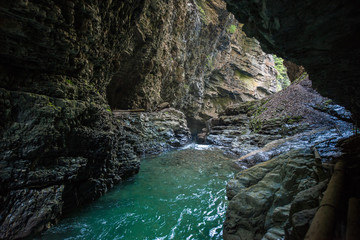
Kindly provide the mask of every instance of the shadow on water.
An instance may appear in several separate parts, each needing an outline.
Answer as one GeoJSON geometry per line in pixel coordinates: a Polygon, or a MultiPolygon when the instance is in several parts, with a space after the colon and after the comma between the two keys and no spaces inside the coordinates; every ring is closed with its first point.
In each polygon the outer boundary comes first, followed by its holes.
{"type": "Polygon", "coordinates": [[[227,203],[225,189],[227,181],[232,178],[237,170],[230,159],[223,155],[221,151],[208,149],[206,147],[193,144],[186,149],[166,153],[156,157],[143,159],[140,173],[120,185],[92,204],[81,209],[64,219],[57,225],[35,239],[49,239],[53,240],[62,239],[144,239],[222,239],[222,226],[225,216],[225,212],[227,203]]]}

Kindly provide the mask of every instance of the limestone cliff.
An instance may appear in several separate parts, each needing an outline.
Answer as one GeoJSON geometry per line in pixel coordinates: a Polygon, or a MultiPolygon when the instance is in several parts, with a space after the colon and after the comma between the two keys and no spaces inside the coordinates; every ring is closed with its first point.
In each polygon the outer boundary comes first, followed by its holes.
{"type": "Polygon", "coordinates": [[[189,137],[184,116],[173,111],[169,114],[149,115],[151,119],[164,116],[164,122],[153,127],[160,130],[155,133],[151,124],[140,117],[140,121],[133,124],[147,125],[142,130],[155,135],[154,139],[165,141],[163,145],[142,145],[143,132],[135,131],[136,127],[127,125],[137,117],[126,119],[115,118],[112,109],[142,108],[153,111],[158,104],[167,101],[174,107],[195,119],[214,115],[231,101],[262,97],[276,90],[276,75],[271,57],[262,52],[256,40],[247,38],[241,31],[241,25],[226,11],[224,2],[220,0],[203,1],[185,0],[156,1],[150,0],[103,1],[89,0],[47,1],[17,0],[0,2],[0,208],[0,238],[22,238],[38,232],[56,222],[61,215],[80,205],[99,197],[115,184],[138,171],[140,161],[136,155],[154,146],[160,146],[158,151],[186,143],[189,137]],[[210,98],[221,97],[217,102],[210,98]]]}
{"type": "Polygon", "coordinates": [[[181,1],[145,1],[139,14],[132,24],[133,28],[129,28],[127,43],[120,53],[119,67],[113,77],[107,91],[110,106],[115,109],[142,108],[150,110],[162,102],[169,102],[172,107],[182,110],[191,121],[207,119],[215,116],[228,105],[234,102],[261,98],[277,90],[276,73],[271,55],[264,54],[256,40],[246,37],[242,31],[242,27],[226,9],[224,1],[220,0],[205,1],[201,0],[185,0],[181,1]]]}

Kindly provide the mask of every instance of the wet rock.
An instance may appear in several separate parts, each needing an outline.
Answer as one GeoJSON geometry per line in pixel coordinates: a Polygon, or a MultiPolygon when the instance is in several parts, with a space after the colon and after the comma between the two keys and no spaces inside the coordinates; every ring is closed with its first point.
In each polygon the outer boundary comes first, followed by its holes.
{"type": "Polygon", "coordinates": [[[113,109],[132,109],[139,108],[153,111],[160,103],[169,102],[170,106],[183,111],[189,119],[203,121],[216,116],[227,106],[235,102],[261,98],[277,91],[276,71],[274,67],[274,61],[271,55],[264,54],[256,40],[247,37],[242,30],[242,25],[230,14],[226,10],[226,3],[222,0],[206,0],[160,1],[155,5],[151,0],[146,0],[141,3],[134,3],[128,0],[128,5],[133,5],[137,11],[134,18],[130,18],[128,24],[121,24],[119,33],[109,33],[109,36],[124,36],[124,41],[120,42],[121,48],[116,49],[117,55],[114,61],[119,62],[118,67],[107,89],[107,99],[113,109]]]}
{"type": "Polygon", "coordinates": [[[51,226],[62,215],[81,205],[99,197],[115,184],[119,182],[126,177],[135,174],[139,168],[139,159],[129,147],[129,139],[125,139],[126,131],[113,118],[112,114],[106,110],[106,105],[98,104],[76,100],[49,97],[49,96],[18,91],[10,91],[2,89],[0,91],[5,101],[9,101],[11,107],[6,109],[10,111],[11,117],[7,123],[7,128],[2,129],[0,161],[2,167],[0,171],[0,216],[0,238],[10,239],[21,238],[31,235],[51,226]]]}
{"type": "Polygon", "coordinates": [[[23,238],[43,230],[50,221],[55,221],[62,212],[62,201],[63,203],[62,194],[64,189],[64,185],[56,186],[57,185],[41,189],[30,189],[14,190],[9,193],[5,200],[5,204],[11,204],[11,208],[8,208],[8,212],[6,214],[2,213],[1,217],[3,221],[0,229],[1,239],[8,239],[12,238],[19,239],[23,238]]]}
{"type": "Polygon", "coordinates": [[[291,224],[291,228],[287,230],[286,235],[286,239],[303,240],[310,226],[312,220],[316,213],[318,209],[317,207],[315,208],[302,210],[298,212],[293,214],[290,220],[291,224]]]}
{"type": "Polygon", "coordinates": [[[138,112],[140,113],[114,111],[115,116],[126,129],[129,132],[136,138],[131,146],[137,154],[141,155],[146,154],[157,154],[178,147],[186,146],[185,145],[191,142],[191,133],[187,126],[186,116],[182,112],[172,108],[167,108],[156,112],[138,112]]]}
{"type": "Polygon", "coordinates": [[[313,213],[326,186],[326,182],[320,182],[329,177],[328,169],[323,167],[321,163],[329,161],[340,155],[342,150],[335,144],[341,139],[347,138],[353,134],[351,122],[344,121],[349,113],[339,106],[345,113],[337,115],[343,111],[325,111],[330,101],[322,97],[310,88],[309,79],[299,83],[295,83],[284,90],[260,101],[237,104],[228,108],[221,117],[210,120],[208,140],[230,153],[239,157],[235,162],[245,170],[237,174],[235,178],[229,181],[227,187],[227,196],[230,200],[226,220],[224,224],[224,239],[277,239],[286,236],[296,239],[302,239],[306,232],[313,213]],[[314,154],[314,147],[319,154],[317,161],[314,154]]]}
{"type": "Polygon", "coordinates": [[[209,120],[209,129],[207,139],[208,142],[218,146],[233,155],[240,157],[238,162],[242,165],[249,166],[268,160],[275,156],[292,149],[309,148],[316,145],[323,159],[332,159],[340,150],[334,146],[338,140],[353,135],[352,124],[348,122],[349,117],[351,114],[342,107],[338,105],[329,104],[330,100],[322,97],[315,91],[311,87],[311,83],[307,78],[299,83],[295,83],[284,90],[259,101],[253,101],[236,104],[228,107],[220,117],[209,120]]]}
{"type": "Polygon", "coordinates": [[[171,105],[167,102],[163,102],[165,103],[162,103],[157,106],[157,110],[162,110],[166,108],[169,108],[170,106],[171,105]]]}
{"type": "Polygon", "coordinates": [[[322,197],[322,194],[326,189],[328,181],[323,181],[314,186],[310,188],[300,192],[297,194],[292,202],[289,214],[288,215],[289,222],[285,225],[286,235],[286,239],[293,239],[299,240],[304,238],[314,216],[318,208],[320,201],[322,197]]]}
{"type": "Polygon", "coordinates": [[[313,156],[311,152],[307,150],[293,150],[270,160],[238,173],[235,178],[227,187],[228,196],[230,200],[224,225],[224,239],[273,239],[277,236],[284,237],[284,227],[295,196],[300,192],[316,185],[318,181],[318,174],[313,156]]]}
{"type": "MultiPolygon", "coordinates": [[[[163,112],[159,120],[153,115],[149,121],[142,120],[133,122],[150,123],[142,129],[148,135],[143,137],[136,127],[119,122],[112,114],[112,108],[128,109],[135,108],[154,109],[159,103],[167,102],[194,115],[203,105],[205,81],[219,61],[214,59],[221,56],[230,56],[231,43],[240,34],[251,50],[258,50],[259,59],[257,67],[262,67],[266,54],[260,52],[257,41],[245,38],[233,17],[225,11],[225,3],[219,0],[205,1],[148,1],[80,1],[76,0],[63,3],[55,1],[0,1],[0,56],[0,216],[0,238],[15,238],[31,234],[49,226],[63,214],[102,195],[115,184],[136,173],[140,167],[137,153],[149,152],[152,147],[158,152],[169,148],[183,145],[189,138],[183,117],[172,111],[170,115],[163,112]],[[51,197],[39,200],[42,204],[24,211],[11,210],[13,206],[28,206],[30,202],[37,201],[36,193],[56,186],[63,186],[60,201],[53,202],[51,197]],[[31,214],[38,218],[27,225],[26,218],[31,214]],[[39,207],[47,211],[44,215],[35,214],[39,207]],[[35,190],[34,194],[21,195],[30,189],[35,190]],[[234,24],[236,32],[225,30],[234,24]],[[17,220],[19,226],[9,221],[11,217],[17,220]],[[151,131],[152,126],[156,127],[156,132],[151,131]],[[150,121],[159,121],[154,126],[150,121]]],[[[267,85],[272,78],[270,73],[264,80],[267,85]]],[[[238,61],[230,57],[228,62],[238,61]]],[[[252,75],[258,73],[252,68],[252,75]]]]}

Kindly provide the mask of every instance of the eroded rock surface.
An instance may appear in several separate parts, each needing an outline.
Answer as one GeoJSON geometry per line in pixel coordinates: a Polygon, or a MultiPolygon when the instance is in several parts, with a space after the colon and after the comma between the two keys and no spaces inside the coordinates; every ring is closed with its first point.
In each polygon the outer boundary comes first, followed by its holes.
{"type": "Polygon", "coordinates": [[[80,0],[58,1],[0,1],[0,123],[0,238],[21,238],[35,233],[52,224],[64,213],[105,193],[110,187],[138,171],[139,161],[136,153],[152,152],[148,148],[153,146],[156,152],[184,144],[189,137],[183,116],[172,110],[161,112],[160,123],[149,123],[158,119],[156,114],[130,116],[126,119],[116,119],[111,110],[118,109],[143,108],[149,111],[164,102],[184,112],[189,119],[200,120],[215,116],[233,101],[261,98],[277,90],[276,74],[271,56],[261,52],[258,41],[246,37],[241,30],[242,26],[226,11],[224,2],[220,0],[168,0],[84,1],[80,0]]]}
{"type": "Polygon", "coordinates": [[[117,51],[118,67],[107,89],[107,95],[110,105],[114,109],[120,109],[143,108],[147,110],[154,110],[157,105],[163,102],[169,102],[171,106],[184,112],[187,117],[194,121],[201,121],[214,117],[228,105],[237,101],[261,98],[277,91],[276,73],[272,56],[264,53],[256,39],[246,37],[242,29],[242,25],[230,14],[226,10],[226,3],[222,0],[209,0],[155,1],[145,0],[138,8],[136,14],[130,19],[130,23],[126,30],[118,33],[124,36],[122,48],[117,51]]]}
{"type": "MultiPolygon", "coordinates": [[[[313,155],[310,151],[302,150],[293,150],[270,160],[243,171],[236,175],[235,179],[229,182],[227,188],[228,196],[230,200],[224,225],[224,239],[240,239],[244,240],[267,239],[278,239],[285,236],[284,227],[289,215],[290,210],[299,200],[292,202],[299,193],[317,185],[319,179],[323,181],[324,175],[321,169],[316,167],[313,155]]],[[[321,193],[313,191],[312,193],[318,197],[321,193]]]]}
{"type": "Polygon", "coordinates": [[[235,179],[229,181],[227,187],[227,195],[230,201],[224,225],[224,239],[274,239],[283,238],[286,234],[292,239],[301,239],[305,234],[326,184],[321,182],[328,178],[328,170],[322,166],[322,162],[329,162],[341,154],[341,149],[336,146],[337,142],[352,135],[353,131],[350,113],[343,108],[322,97],[311,88],[311,81],[304,76],[300,79],[284,90],[262,100],[242,103],[228,107],[220,117],[209,121],[207,140],[230,153],[239,157],[235,162],[245,170],[236,175],[235,179]]]}
{"type": "Polygon", "coordinates": [[[336,150],[323,148],[327,139],[334,145],[339,139],[347,137],[353,134],[353,126],[351,122],[351,114],[342,107],[333,103],[331,100],[324,98],[311,88],[311,81],[304,76],[304,80],[293,84],[284,90],[259,101],[246,102],[229,106],[219,118],[211,119],[208,124],[208,131],[206,139],[208,142],[221,147],[230,153],[240,157],[241,164],[248,164],[253,165],[260,162],[268,160],[281,153],[294,148],[299,149],[299,148],[310,147],[319,142],[326,141],[319,144],[318,149],[323,157],[330,157],[336,153],[336,150]]]}
{"type": "Polygon", "coordinates": [[[0,197],[0,238],[5,239],[21,238],[33,234],[54,223],[61,214],[69,211],[104,194],[107,190],[127,176],[135,174],[139,168],[139,160],[132,150],[130,138],[126,138],[126,132],[113,118],[112,114],[105,109],[106,105],[79,100],[53,97],[34,93],[1,89],[1,98],[9,104],[5,109],[8,113],[9,120],[5,122],[7,129],[2,129],[0,161],[0,197]]]}
{"type": "Polygon", "coordinates": [[[136,137],[136,141],[133,142],[132,146],[135,152],[140,155],[147,154],[156,154],[179,147],[182,147],[190,143],[192,139],[187,123],[185,115],[181,112],[172,108],[165,108],[160,111],[152,112],[127,112],[113,111],[116,117],[128,132],[133,133],[136,137]]]}

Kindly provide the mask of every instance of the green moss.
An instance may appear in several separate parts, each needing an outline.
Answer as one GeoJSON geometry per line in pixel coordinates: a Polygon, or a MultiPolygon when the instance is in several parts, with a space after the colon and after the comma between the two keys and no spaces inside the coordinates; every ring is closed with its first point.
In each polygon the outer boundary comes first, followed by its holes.
{"type": "Polygon", "coordinates": [[[289,78],[287,74],[287,68],[284,66],[283,61],[284,61],[282,58],[278,57],[275,55],[273,55],[274,60],[275,64],[275,69],[277,70],[278,74],[277,76],[278,86],[277,85],[278,90],[284,89],[290,85],[291,84],[289,78]]]}
{"type": "Polygon", "coordinates": [[[65,77],[64,76],[64,81],[68,83],[70,85],[74,85],[74,83],[69,79],[65,77]]]}
{"type": "Polygon", "coordinates": [[[214,64],[212,56],[209,55],[205,58],[207,59],[207,63],[206,66],[212,70],[214,69],[214,64]]]}
{"type": "Polygon", "coordinates": [[[290,116],[292,117],[288,117],[285,119],[286,123],[291,124],[297,123],[301,121],[303,118],[302,116],[290,116]]]}
{"type": "Polygon", "coordinates": [[[61,108],[62,107],[58,107],[56,106],[49,100],[47,104],[47,105],[55,110],[59,110],[60,112],[61,108]]]}
{"type": "Polygon", "coordinates": [[[229,103],[233,100],[229,97],[216,97],[218,98],[211,99],[212,103],[216,106],[218,106],[225,107],[229,105],[229,103]]]}
{"type": "Polygon", "coordinates": [[[261,101],[260,99],[260,104],[254,104],[248,108],[252,116],[252,120],[250,122],[250,129],[252,129],[255,133],[262,129],[263,124],[262,120],[259,119],[259,117],[263,111],[264,112],[267,108],[266,109],[265,104],[270,100],[266,99],[262,99],[261,101]]]}
{"type": "Polygon", "coordinates": [[[277,81],[277,91],[281,91],[283,88],[281,82],[282,81],[277,81]]]}
{"type": "Polygon", "coordinates": [[[331,99],[327,99],[329,100],[324,101],[324,105],[327,106],[331,104],[332,104],[333,101],[331,99]]]}
{"type": "Polygon", "coordinates": [[[237,28],[237,26],[232,24],[233,25],[231,25],[227,28],[227,32],[231,34],[234,34],[236,32],[237,28]]]}
{"type": "Polygon", "coordinates": [[[209,22],[208,21],[206,14],[206,13],[203,7],[201,6],[202,2],[198,1],[196,1],[195,4],[200,14],[200,16],[201,20],[205,23],[209,22]]]}
{"type": "Polygon", "coordinates": [[[247,80],[252,79],[250,80],[254,79],[252,77],[240,72],[241,71],[235,70],[235,75],[241,80],[247,80]]]}
{"type": "Polygon", "coordinates": [[[301,76],[294,81],[294,83],[299,83],[308,77],[308,76],[307,72],[304,72],[301,76]]]}
{"type": "Polygon", "coordinates": [[[237,77],[242,85],[249,89],[255,89],[256,87],[256,82],[255,82],[253,77],[243,73],[237,70],[234,71],[236,77],[237,77]]]}

